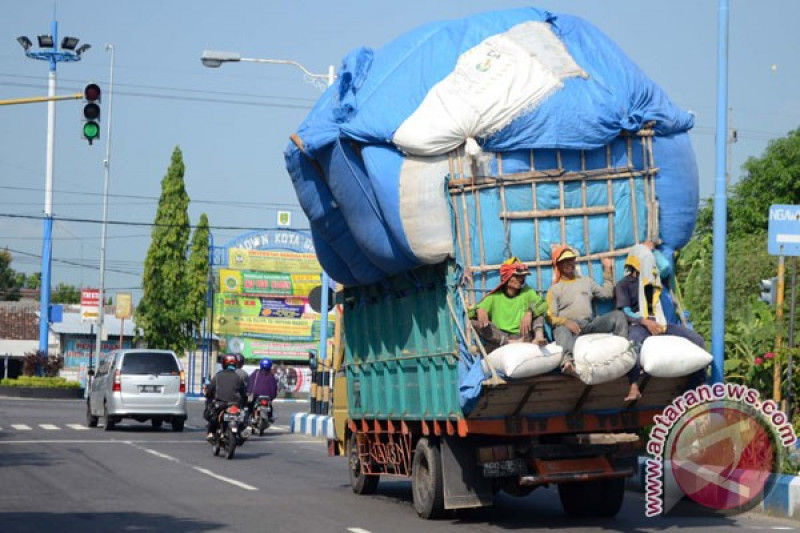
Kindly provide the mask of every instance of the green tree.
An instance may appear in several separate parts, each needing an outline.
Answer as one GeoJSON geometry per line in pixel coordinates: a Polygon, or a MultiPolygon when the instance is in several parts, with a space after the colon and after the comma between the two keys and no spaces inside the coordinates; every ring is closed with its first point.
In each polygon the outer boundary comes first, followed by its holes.
{"type": "Polygon", "coordinates": [[[180,147],[175,147],[168,170],[161,183],[161,191],[149,249],[145,260],[143,280],[143,296],[136,310],[136,321],[142,332],[142,336],[149,347],[172,349],[181,354],[191,345],[190,328],[185,303],[188,293],[186,273],[186,250],[190,233],[188,212],[189,198],[185,190],[184,179],[185,168],[180,147]]]}
{"type": "Polygon", "coordinates": [[[187,312],[193,331],[194,339],[199,332],[200,326],[206,314],[207,303],[206,296],[208,284],[209,266],[209,225],[207,215],[203,212],[192,236],[191,249],[187,273],[189,290],[188,296],[186,300],[187,312]]]}
{"type": "Polygon", "coordinates": [[[62,283],[59,283],[51,293],[51,303],[68,304],[80,304],[81,294],[80,289],[74,286],[62,283]]]}
{"type": "MultiPolygon", "coordinates": [[[[742,166],[745,175],[730,189],[727,218],[729,235],[734,236],[755,231],[767,229],[769,205],[782,204],[795,205],[800,204],[800,128],[790,132],[784,137],[769,142],[764,154],[760,157],[750,157],[742,166]]],[[[713,202],[707,201],[701,209],[698,215],[696,235],[710,234],[713,229],[713,202]]]]}
{"type": "Polygon", "coordinates": [[[18,301],[20,298],[20,287],[17,274],[11,267],[12,258],[11,253],[7,250],[0,250],[0,300],[18,301]]]}
{"type": "Polygon", "coordinates": [[[35,272],[25,278],[25,283],[24,287],[30,289],[39,289],[41,286],[41,272],[35,272]]]}

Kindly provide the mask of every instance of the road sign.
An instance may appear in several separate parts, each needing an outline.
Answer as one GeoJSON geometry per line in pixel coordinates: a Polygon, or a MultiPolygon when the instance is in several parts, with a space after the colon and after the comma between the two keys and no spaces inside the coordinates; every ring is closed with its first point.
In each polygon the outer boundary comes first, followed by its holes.
{"type": "Polygon", "coordinates": [[[99,289],[81,289],[81,304],[80,313],[82,321],[95,323],[98,321],[99,313],[99,306],[100,300],[99,289]]]}
{"type": "Polygon", "coordinates": [[[771,255],[800,256],[800,205],[771,205],[769,213],[768,234],[768,253],[771,255]]]}
{"type": "Polygon", "coordinates": [[[117,298],[115,310],[115,317],[122,319],[130,319],[132,315],[132,293],[117,293],[117,298]]]}

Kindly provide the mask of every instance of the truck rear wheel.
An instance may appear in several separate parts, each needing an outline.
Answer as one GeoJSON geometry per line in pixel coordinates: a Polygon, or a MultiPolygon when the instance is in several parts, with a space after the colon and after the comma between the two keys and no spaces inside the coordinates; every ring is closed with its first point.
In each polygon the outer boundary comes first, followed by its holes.
{"type": "Polygon", "coordinates": [[[414,507],[420,517],[427,519],[439,518],[444,513],[444,499],[442,465],[439,445],[424,437],[418,441],[415,451],[412,464],[412,491],[414,507]]]}
{"type": "Polygon", "coordinates": [[[573,517],[613,517],[618,513],[624,500],[625,478],[613,478],[586,482],[566,483],[558,485],[559,496],[564,510],[567,514],[573,517]]]}
{"type": "Polygon", "coordinates": [[[357,439],[355,434],[350,434],[348,441],[348,448],[349,452],[348,457],[349,466],[348,470],[351,487],[354,493],[361,495],[373,494],[376,491],[380,477],[376,475],[365,475],[361,469],[361,464],[358,452],[358,446],[357,439]]]}

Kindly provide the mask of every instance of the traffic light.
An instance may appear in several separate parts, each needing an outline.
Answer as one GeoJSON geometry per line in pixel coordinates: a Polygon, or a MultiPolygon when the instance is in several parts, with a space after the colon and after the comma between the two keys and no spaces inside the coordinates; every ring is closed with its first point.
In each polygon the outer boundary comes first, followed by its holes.
{"type": "Polygon", "coordinates": [[[776,305],[777,297],[777,276],[769,279],[764,279],[760,281],[760,294],[759,299],[764,302],[772,306],[776,305]]]}
{"type": "Polygon", "coordinates": [[[84,93],[83,120],[82,133],[83,137],[91,144],[100,137],[100,117],[101,111],[100,107],[101,95],[101,89],[97,84],[91,83],[85,86],[84,93]]]}

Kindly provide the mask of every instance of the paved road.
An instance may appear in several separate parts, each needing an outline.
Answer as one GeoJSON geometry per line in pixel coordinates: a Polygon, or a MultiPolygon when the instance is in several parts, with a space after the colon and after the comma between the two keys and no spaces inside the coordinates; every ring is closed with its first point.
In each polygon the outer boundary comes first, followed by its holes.
{"type": "Polygon", "coordinates": [[[461,533],[556,530],[569,532],[590,530],[655,531],[677,527],[690,532],[726,531],[735,526],[760,531],[794,529],[798,523],[756,515],[728,518],[645,519],[641,494],[628,493],[621,514],[614,520],[577,521],[563,516],[555,489],[541,489],[521,500],[500,495],[494,508],[452,514],[440,521],[425,522],[417,518],[412,508],[409,482],[382,480],[377,495],[358,497],[350,491],[344,459],[327,457],[324,442],[302,435],[290,434],[285,424],[291,412],[306,409],[305,404],[283,404],[275,407],[280,421],[263,438],[252,437],[231,461],[212,456],[210,446],[204,442],[200,402],[192,402],[185,432],[173,434],[168,425],[154,431],[149,425],[124,420],[114,431],[85,428],[83,402],[0,399],[0,532],[57,532],[166,531],[176,533],[213,531],[290,533],[309,532],[378,533],[424,531],[461,533]]]}

